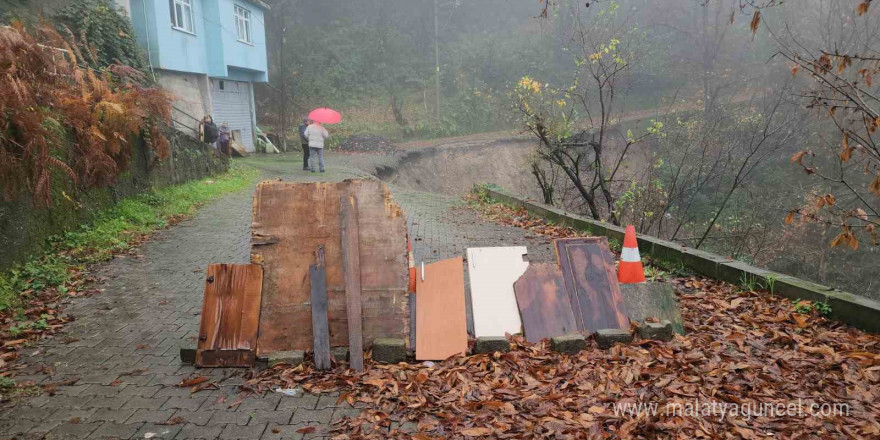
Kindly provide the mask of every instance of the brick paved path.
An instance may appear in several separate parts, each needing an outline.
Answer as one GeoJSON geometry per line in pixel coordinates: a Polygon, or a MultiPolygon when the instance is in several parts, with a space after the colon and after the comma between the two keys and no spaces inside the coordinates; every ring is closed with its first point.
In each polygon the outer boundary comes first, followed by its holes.
{"type": "MultiPolygon", "coordinates": [[[[220,389],[195,393],[174,386],[197,371],[180,363],[179,348],[195,346],[203,289],[203,275],[206,265],[213,262],[248,263],[251,196],[250,190],[230,195],[202,209],[193,219],[161,232],[141,248],[142,256],[121,256],[97,269],[107,280],[102,294],[71,300],[66,310],[77,318],[62,333],[24,350],[21,362],[29,364],[28,374],[14,378],[19,381],[32,380],[40,385],[79,377],[75,385],[59,387],[56,395],[15,399],[0,406],[0,438],[320,438],[327,437],[332,420],[359,413],[357,409],[335,405],[335,396],[302,395],[294,398],[272,393],[261,398],[247,398],[233,409],[228,406],[238,399],[237,386],[242,383],[241,370],[223,369],[199,370],[219,383],[220,389]],[[318,430],[304,435],[295,431],[311,425],[318,430]]],[[[393,188],[396,199],[411,217],[417,261],[430,261],[460,255],[470,246],[529,245],[531,261],[552,259],[552,251],[544,240],[524,235],[523,231],[480,221],[476,214],[458,207],[455,197],[393,188]]],[[[286,180],[334,180],[362,176],[379,165],[394,165],[394,157],[328,155],[328,173],[313,174],[297,170],[297,156],[282,158],[275,157],[250,160],[269,177],[280,177],[286,180]]]]}

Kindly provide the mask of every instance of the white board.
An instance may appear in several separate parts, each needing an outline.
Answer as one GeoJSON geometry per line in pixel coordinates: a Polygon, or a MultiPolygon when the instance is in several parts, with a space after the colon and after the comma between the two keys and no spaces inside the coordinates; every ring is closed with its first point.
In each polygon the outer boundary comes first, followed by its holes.
{"type": "Polygon", "coordinates": [[[467,248],[471,298],[475,337],[488,336],[504,336],[506,332],[512,334],[521,333],[522,324],[512,284],[528,269],[528,262],[523,260],[528,251],[525,246],[509,247],[467,248]]]}

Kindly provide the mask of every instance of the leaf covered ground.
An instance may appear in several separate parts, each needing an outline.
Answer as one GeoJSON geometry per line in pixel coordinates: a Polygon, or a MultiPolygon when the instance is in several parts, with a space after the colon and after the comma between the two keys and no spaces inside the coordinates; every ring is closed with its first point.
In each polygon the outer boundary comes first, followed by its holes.
{"type": "MultiPolygon", "coordinates": [[[[256,392],[297,386],[314,393],[339,392],[339,400],[364,408],[359,417],[345,419],[334,427],[337,439],[374,438],[410,438],[419,440],[447,438],[792,438],[880,438],[880,338],[830,321],[817,314],[805,314],[789,300],[761,292],[748,291],[726,283],[691,276],[669,277],[676,290],[687,333],[668,342],[637,340],[602,351],[591,339],[587,350],[573,356],[551,353],[546,341],[532,345],[517,336],[510,337],[513,349],[508,353],[454,357],[432,365],[420,364],[383,365],[371,362],[361,375],[341,367],[329,372],[314,371],[309,363],[292,368],[282,365],[252,375],[246,387],[256,392]],[[393,427],[406,420],[417,426],[417,433],[405,433],[393,427]]],[[[553,237],[577,235],[577,231],[546,224],[514,209],[492,207],[489,213],[498,220],[553,237]]]]}

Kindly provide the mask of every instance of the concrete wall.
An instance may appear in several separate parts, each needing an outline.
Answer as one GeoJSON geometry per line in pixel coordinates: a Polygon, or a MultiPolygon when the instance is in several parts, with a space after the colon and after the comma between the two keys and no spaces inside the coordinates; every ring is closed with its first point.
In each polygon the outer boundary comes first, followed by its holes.
{"type": "Polygon", "coordinates": [[[157,71],[157,78],[160,85],[167,90],[173,93],[175,97],[173,115],[175,127],[192,136],[198,136],[199,120],[209,114],[213,114],[211,94],[209,88],[209,80],[207,75],[169,71],[157,71]]]}
{"type": "Polygon", "coordinates": [[[95,214],[102,210],[111,207],[123,198],[147,192],[154,188],[177,184],[225,171],[228,167],[228,160],[209,147],[173,130],[169,130],[168,135],[171,142],[172,156],[162,161],[157,161],[151,150],[139,140],[135,143],[130,169],[122,174],[114,186],[84,191],[77,188],[61,173],[56,173],[52,185],[53,205],[49,208],[37,207],[29,196],[23,195],[14,201],[8,202],[0,200],[0,254],[0,270],[6,270],[40,250],[47,244],[47,238],[78,226],[94,219],[95,214]]]}
{"type": "MultiPolygon", "coordinates": [[[[686,267],[702,275],[734,284],[740,284],[746,278],[766,285],[773,284],[773,293],[795,300],[801,299],[819,302],[827,302],[832,308],[831,318],[840,321],[869,332],[880,333],[880,302],[788,275],[759,268],[728,258],[650,236],[640,235],[638,239],[640,252],[658,259],[681,263],[686,267]]],[[[508,193],[496,187],[488,190],[490,197],[500,202],[525,209],[534,214],[557,223],[586,231],[595,236],[605,236],[622,244],[625,232],[624,228],[587,218],[550,206],[508,193]]]]}

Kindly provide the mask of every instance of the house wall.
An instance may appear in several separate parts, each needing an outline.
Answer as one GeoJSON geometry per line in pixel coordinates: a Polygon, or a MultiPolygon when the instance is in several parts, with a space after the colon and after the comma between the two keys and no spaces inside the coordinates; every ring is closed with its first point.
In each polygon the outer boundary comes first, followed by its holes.
{"type": "Polygon", "coordinates": [[[173,112],[174,123],[177,128],[191,135],[198,136],[199,121],[205,115],[213,113],[208,75],[170,71],[158,71],[157,80],[162,87],[174,95],[173,112]]]}
{"type": "Polygon", "coordinates": [[[237,68],[239,75],[243,71],[251,71],[249,79],[237,78],[254,82],[264,82],[268,81],[267,53],[263,10],[250,2],[238,0],[220,0],[218,4],[219,8],[219,16],[223,25],[222,39],[223,43],[224,60],[227,66],[237,68]],[[234,9],[235,4],[251,11],[251,22],[252,44],[243,43],[237,39],[234,9]]]}
{"type": "Polygon", "coordinates": [[[172,28],[171,21],[171,3],[167,0],[129,0],[132,20],[140,44],[149,50],[154,68],[174,71],[206,74],[213,77],[260,82],[268,81],[268,65],[267,61],[264,11],[256,4],[243,0],[193,0],[194,32],[190,33],[172,28]],[[237,4],[251,11],[252,45],[237,40],[234,8],[237,4]],[[237,70],[234,74],[229,71],[233,68],[237,70]]]}
{"type": "Polygon", "coordinates": [[[148,51],[150,63],[160,84],[175,95],[174,117],[177,128],[192,135],[197,135],[199,120],[206,114],[215,115],[215,122],[220,123],[216,115],[219,111],[229,118],[231,128],[242,132],[243,142],[248,150],[253,150],[253,134],[256,123],[252,82],[268,82],[265,25],[265,16],[262,8],[249,0],[193,0],[194,32],[190,33],[172,27],[172,2],[168,0],[116,0],[129,2],[132,22],[139,42],[148,51]],[[233,99],[226,99],[220,107],[216,107],[210,85],[216,79],[247,82],[247,93],[233,99]],[[239,42],[236,31],[235,8],[236,4],[250,11],[251,43],[239,42]],[[242,117],[241,112],[249,112],[246,119],[242,117]]]}

